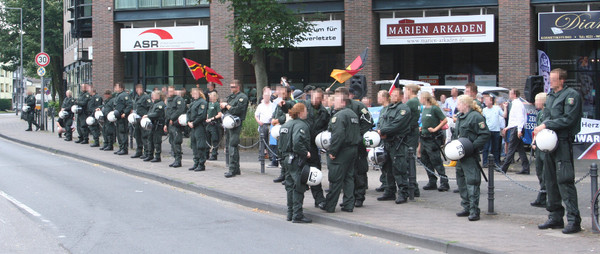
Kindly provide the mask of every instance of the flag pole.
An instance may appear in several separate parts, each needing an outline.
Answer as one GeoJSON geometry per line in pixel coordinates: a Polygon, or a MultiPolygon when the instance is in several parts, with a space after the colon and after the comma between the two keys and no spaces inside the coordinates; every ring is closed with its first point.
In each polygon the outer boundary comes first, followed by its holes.
{"type": "Polygon", "coordinates": [[[338,80],[334,80],[334,81],[326,90],[326,91],[329,90],[330,90],[330,89],[337,81],[338,80]]]}

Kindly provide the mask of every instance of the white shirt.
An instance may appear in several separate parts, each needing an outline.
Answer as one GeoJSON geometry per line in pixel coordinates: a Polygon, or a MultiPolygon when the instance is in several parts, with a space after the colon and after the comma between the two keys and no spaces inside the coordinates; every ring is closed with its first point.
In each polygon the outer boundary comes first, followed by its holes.
{"type": "Polygon", "coordinates": [[[443,111],[446,116],[451,117],[455,114],[454,113],[456,106],[456,102],[454,98],[451,97],[446,99],[444,105],[443,104],[443,109],[450,109],[450,111],[449,112],[444,110],[445,111],[443,111]]]}
{"type": "Polygon", "coordinates": [[[522,131],[524,126],[526,122],[526,111],[524,106],[522,102],[519,98],[512,100],[511,108],[509,114],[509,122],[508,120],[507,128],[517,127],[518,131],[522,131]]]}
{"type": "Polygon", "coordinates": [[[260,122],[270,124],[273,113],[275,111],[276,105],[277,104],[272,103],[266,104],[262,101],[257,107],[255,113],[255,117],[257,117],[258,118],[260,122]]]}

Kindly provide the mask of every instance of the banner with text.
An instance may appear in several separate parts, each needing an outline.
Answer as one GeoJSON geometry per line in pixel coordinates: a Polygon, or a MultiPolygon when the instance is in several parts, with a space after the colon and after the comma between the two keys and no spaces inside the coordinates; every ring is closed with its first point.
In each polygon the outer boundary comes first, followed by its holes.
{"type": "Polygon", "coordinates": [[[543,13],[538,13],[538,41],[559,41],[582,40],[596,40],[600,39],[600,11],[590,11],[588,12],[565,12],[543,13]]]}
{"type": "Polygon", "coordinates": [[[121,29],[121,52],[157,51],[171,51],[194,50],[209,50],[208,33],[208,26],[183,26],[181,27],[165,27],[143,28],[125,28],[121,29]]]}
{"type": "Polygon", "coordinates": [[[332,20],[328,21],[320,21],[310,22],[314,25],[310,32],[307,34],[305,40],[299,42],[294,46],[299,47],[323,47],[342,46],[342,27],[341,20],[332,20]]]}

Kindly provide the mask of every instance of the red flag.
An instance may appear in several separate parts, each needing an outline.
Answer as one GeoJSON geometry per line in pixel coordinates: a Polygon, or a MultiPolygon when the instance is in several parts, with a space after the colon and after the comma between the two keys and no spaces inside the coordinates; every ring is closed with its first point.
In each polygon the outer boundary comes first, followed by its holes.
{"type": "Polygon", "coordinates": [[[186,58],[184,58],[184,60],[195,80],[196,79],[197,80],[201,78],[206,78],[207,82],[212,82],[217,83],[222,86],[222,83],[220,79],[223,79],[223,76],[220,75],[208,66],[200,64],[196,62],[186,58]]]}
{"type": "Polygon", "coordinates": [[[222,86],[221,78],[222,80],[223,78],[223,76],[222,76],[214,71],[214,70],[207,66],[203,66],[204,70],[204,74],[207,81],[217,83],[222,86]]]}
{"type": "Polygon", "coordinates": [[[347,66],[345,70],[335,69],[331,72],[330,76],[335,79],[340,83],[343,83],[361,70],[362,70],[366,61],[368,52],[368,48],[366,48],[348,67],[347,66]]]}
{"type": "Polygon", "coordinates": [[[390,96],[391,94],[396,88],[400,86],[399,79],[399,73],[398,73],[392,85],[390,87],[389,92],[390,96]]]}

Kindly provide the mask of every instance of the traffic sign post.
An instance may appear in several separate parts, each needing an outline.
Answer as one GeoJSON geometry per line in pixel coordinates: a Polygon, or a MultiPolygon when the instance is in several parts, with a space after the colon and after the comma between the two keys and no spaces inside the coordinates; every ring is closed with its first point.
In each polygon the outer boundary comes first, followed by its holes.
{"type": "Polygon", "coordinates": [[[50,58],[48,54],[44,52],[39,52],[35,57],[35,61],[38,66],[43,67],[48,66],[50,62],[50,58]]]}

